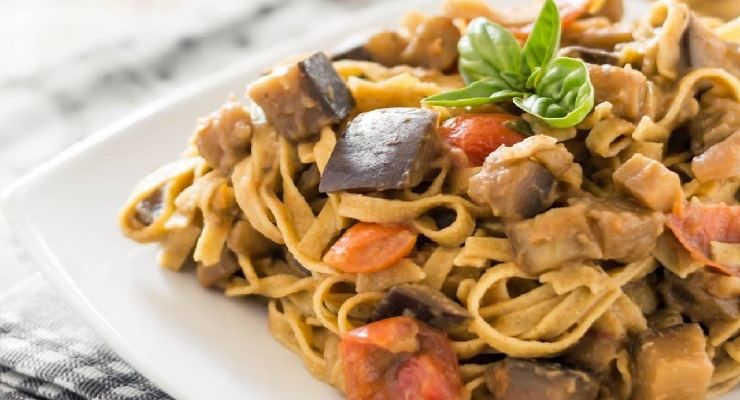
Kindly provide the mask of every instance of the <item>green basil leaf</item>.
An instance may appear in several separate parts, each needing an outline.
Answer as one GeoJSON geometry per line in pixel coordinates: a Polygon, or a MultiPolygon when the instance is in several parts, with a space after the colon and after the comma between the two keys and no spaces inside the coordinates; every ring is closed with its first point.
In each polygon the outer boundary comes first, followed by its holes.
{"type": "MultiPolygon", "coordinates": [[[[458,42],[459,60],[459,66],[461,74],[467,84],[486,78],[500,79],[503,72],[513,72],[520,73],[521,47],[510,31],[481,17],[472,20],[468,26],[468,30],[465,36],[458,42]]],[[[520,89],[520,87],[514,87],[511,89],[520,89]]]]}
{"type": "Polygon", "coordinates": [[[561,128],[573,126],[581,122],[593,108],[594,102],[594,90],[589,78],[587,68],[583,61],[573,58],[559,57],[550,62],[536,88],[535,94],[514,98],[514,102],[519,108],[544,120],[550,125],[557,128],[561,128]]]}
{"type": "Polygon", "coordinates": [[[513,90],[499,81],[491,79],[485,79],[469,85],[463,88],[431,96],[424,99],[423,102],[430,105],[450,107],[459,107],[474,106],[488,104],[524,95],[523,92],[513,90]]]}
{"type": "Polygon", "coordinates": [[[553,0],[546,0],[527,40],[521,53],[521,73],[525,76],[533,75],[535,68],[540,67],[543,71],[549,62],[553,59],[559,47],[561,35],[561,23],[558,8],[553,0]]]}
{"type": "Polygon", "coordinates": [[[541,72],[543,68],[539,67],[535,67],[532,71],[530,76],[527,79],[525,86],[528,90],[531,89],[535,89],[541,77],[541,72]]]}

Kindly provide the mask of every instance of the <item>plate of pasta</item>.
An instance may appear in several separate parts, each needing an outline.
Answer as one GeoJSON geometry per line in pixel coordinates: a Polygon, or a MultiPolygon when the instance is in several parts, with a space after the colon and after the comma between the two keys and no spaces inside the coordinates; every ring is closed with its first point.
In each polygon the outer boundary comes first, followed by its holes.
{"type": "Polygon", "coordinates": [[[382,4],[321,34],[259,54],[137,113],[77,146],[16,184],[3,199],[10,221],[47,276],[120,355],[177,399],[221,398],[474,399],[699,399],[717,395],[736,399],[740,370],[740,21],[707,17],[676,1],[547,0],[511,9],[503,1],[445,0],[421,13],[408,4],[382,4]]]}

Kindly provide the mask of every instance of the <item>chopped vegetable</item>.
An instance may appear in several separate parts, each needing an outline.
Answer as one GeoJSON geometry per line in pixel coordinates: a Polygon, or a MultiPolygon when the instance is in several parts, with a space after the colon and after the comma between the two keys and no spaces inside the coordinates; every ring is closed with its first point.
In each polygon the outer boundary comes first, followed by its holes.
{"type": "Polygon", "coordinates": [[[665,278],[658,288],[665,303],[672,309],[676,310],[689,317],[694,321],[707,323],[714,321],[733,321],[740,317],[740,304],[737,298],[719,298],[708,291],[707,284],[716,278],[712,276],[725,276],[708,272],[704,270],[699,270],[683,279],[668,271],[664,272],[665,278]]]}
{"type": "Polygon", "coordinates": [[[340,239],[335,242],[324,257],[324,261],[332,267],[348,273],[366,273],[379,271],[390,267],[408,255],[415,246],[417,234],[405,227],[397,225],[384,225],[373,223],[359,222],[347,230],[340,239]]]}
{"type": "Polygon", "coordinates": [[[608,102],[612,104],[612,112],[618,117],[637,123],[644,115],[649,114],[650,102],[649,86],[647,78],[641,72],[631,69],[610,65],[597,65],[589,64],[587,68],[590,81],[594,88],[595,103],[608,102]]]}
{"type": "Polygon", "coordinates": [[[531,219],[515,222],[510,229],[510,238],[518,263],[524,271],[534,275],[560,267],[565,263],[594,259],[609,259],[627,263],[637,261],[650,255],[656,245],[657,239],[663,230],[664,220],[662,213],[649,211],[625,201],[583,199],[572,202],[568,207],[553,208],[531,219]]]}
{"type": "Polygon", "coordinates": [[[198,263],[196,269],[196,274],[199,284],[204,287],[211,287],[225,280],[239,270],[239,265],[233,252],[225,248],[222,251],[220,259],[216,264],[208,266],[198,263]]]}
{"type": "Polygon", "coordinates": [[[472,106],[511,100],[521,109],[542,119],[552,126],[558,128],[571,127],[582,121],[594,106],[594,92],[585,64],[582,60],[556,56],[560,42],[561,24],[559,12],[553,0],[546,0],[525,44],[521,47],[512,33],[503,27],[483,18],[476,18],[469,24],[467,33],[458,43],[460,72],[468,86],[463,88],[431,96],[425,99],[426,104],[451,107],[472,106]]]}
{"type": "Polygon", "coordinates": [[[684,196],[679,176],[660,162],[636,153],[628,160],[613,172],[613,179],[617,187],[633,196],[640,204],[653,210],[664,212],[669,212],[679,209],[684,196]]]}
{"type": "Polygon", "coordinates": [[[436,131],[438,117],[437,113],[426,109],[397,107],[374,110],[360,114],[352,120],[345,134],[340,137],[321,176],[319,191],[324,192],[381,190],[410,188],[419,184],[429,170],[431,163],[440,153],[441,144],[436,131]]]}
{"type": "Polygon", "coordinates": [[[494,215],[511,220],[531,218],[548,209],[559,197],[558,183],[553,175],[547,169],[537,162],[529,159],[524,159],[519,161],[494,165],[490,163],[485,165],[481,171],[470,179],[468,192],[472,199],[480,204],[489,206],[494,215]]]}
{"type": "Polygon", "coordinates": [[[702,399],[706,396],[713,370],[713,365],[706,351],[706,339],[699,324],[681,324],[653,332],[649,331],[644,332],[638,337],[636,349],[634,378],[636,383],[635,392],[632,397],[636,400],[677,399],[702,399]]]}
{"type": "Polygon", "coordinates": [[[446,120],[442,125],[441,133],[449,143],[462,149],[474,165],[478,166],[482,165],[488,155],[502,145],[509,146],[524,140],[524,136],[511,127],[510,122],[518,120],[515,116],[507,114],[466,114],[446,120]]]}
{"type": "Polygon", "coordinates": [[[371,316],[372,321],[402,315],[411,316],[427,323],[436,328],[444,330],[451,330],[465,325],[471,317],[466,309],[443,294],[439,291],[424,285],[414,284],[406,284],[392,288],[378,305],[371,316]]]}
{"type": "Polygon", "coordinates": [[[295,64],[277,70],[253,83],[248,89],[251,99],[262,108],[268,120],[275,128],[278,133],[291,140],[302,140],[314,135],[324,126],[339,122],[349,114],[355,105],[353,96],[336,71],[328,57],[322,53],[317,53],[295,64]]]}
{"type": "MultiPolygon", "coordinates": [[[[555,1],[560,15],[560,22],[563,30],[567,30],[574,22],[585,14],[590,5],[590,1],[576,0],[567,0],[563,1],[555,1]]],[[[524,41],[528,38],[532,31],[535,23],[530,23],[521,27],[514,27],[510,28],[517,39],[524,41]]]]}
{"type": "Polygon", "coordinates": [[[487,372],[485,376],[487,385],[495,400],[595,400],[598,393],[599,386],[598,381],[586,373],[575,369],[564,368],[558,364],[520,359],[508,358],[495,364],[487,372]]]}
{"type": "MultiPolygon", "coordinates": [[[[611,52],[600,49],[580,46],[570,46],[560,50],[559,54],[562,56],[581,59],[590,64],[602,65],[607,64],[612,65],[616,65],[620,62],[619,55],[615,52],[611,52]]],[[[595,88],[597,93],[598,96],[598,89],[595,88]]],[[[599,103],[597,99],[596,103],[599,103]]]]}
{"type": "Polygon", "coordinates": [[[694,258],[726,274],[740,276],[740,270],[718,263],[710,258],[711,245],[712,241],[728,243],[740,243],[740,206],[730,206],[722,204],[704,204],[696,201],[691,203],[680,212],[668,215],[667,225],[679,241],[691,254],[694,258]]]}
{"type": "Polygon", "coordinates": [[[346,395],[348,400],[366,400],[375,399],[400,400],[413,399],[436,400],[454,400],[463,398],[463,386],[455,353],[447,337],[442,333],[410,317],[400,316],[379,321],[358,328],[343,335],[340,345],[346,395]]]}

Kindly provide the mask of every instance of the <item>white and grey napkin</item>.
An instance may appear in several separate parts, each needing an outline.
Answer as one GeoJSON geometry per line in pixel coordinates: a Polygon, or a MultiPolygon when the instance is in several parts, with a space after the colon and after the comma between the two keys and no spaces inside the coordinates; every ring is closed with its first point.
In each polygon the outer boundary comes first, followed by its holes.
{"type": "Polygon", "coordinates": [[[55,400],[140,400],[171,399],[168,395],[156,387],[119,358],[90,330],[37,272],[0,299],[0,400],[50,399],[55,400]]]}

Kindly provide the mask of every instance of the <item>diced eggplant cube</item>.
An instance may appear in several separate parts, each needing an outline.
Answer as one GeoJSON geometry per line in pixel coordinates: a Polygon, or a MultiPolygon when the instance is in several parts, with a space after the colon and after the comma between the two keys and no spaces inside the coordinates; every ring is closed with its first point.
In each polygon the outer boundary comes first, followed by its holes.
{"type": "Polygon", "coordinates": [[[683,279],[669,271],[665,271],[665,277],[659,288],[665,302],[669,307],[679,310],[693,320],[702,322],[723,321],[731,321],[740,318],[740,301],[736,298],[719,298],[713,295],[708,291],[703,283],[703,278],[708,274],[703,271],[694,272],[683,279]]]}
{"type": "Polygon", "coordinates": [[[493,394],[493,400],[594,400],[598,395],[599,383],[587,373],[573,369],[564,368],[557,364],[511,358],[506,359],[493,365],[486,373],[486,382],[489,389],[493,394]]]}
{"type": "Polygon", "coordinates": [[[383,31],[376,31],[366,32],[351,36],[338,44],[332,51],[332,60],[358,60],[375,62],[389,67],[397,65],[402,63],[402,54],[408,45],[408,40],[404,38],[396,32],[385,30],[383,31]]]}
{"type": "Polygon", "coordinates": [[[372,61],[372,55],[365,45],[372,36],[366,32],[352,35],[339,42],[330,52],[331,61],[346,60],[351,60],[372,61]]]}
{"type": "Polygon", "coordinates": [[[467,310],[435,289],[423,285],[413,284],[406,284],[392,288],[376,307],[371,317],[373,321],[404,315],[413,317],[439,329],[446,330],[452,330],[466,324],[471,317],[467,310]]]}
{"type": "Polygon", "coordinates": [[[334,68],[327,56],[322,53],[317,53],[296,64],[281,69],[260,79],[250,86],[249,94],[253,101],[262,108],[269,122],[274,126],[278,133],[291,140],[302,140],[314,135],[324,126],[339,122],[349,114],[356,104],[351,93],[334,68]]]}
{"type": "Polygon", "coordinates": [[[201,286],[206,287],[211,287],[225,280],[238,271],[240,268],[234,253],[224,247],[220,259],[215,265],[206,266],[201,263],[197,263],[196,273],[197,279],[201,286]]]}
{"type": "Polygon", "coordinates": [[[415,108],[386,108],[359,114],[350,124],[344,136],[339,138],[322,175],[319,189],[322,193],[344,191],[360,191],[402,189],[413,187],[421,182],[429,168],[430,163],[439,153],[441,146],[436,130],[438,115],[433,111],[415,108]]]}
{"type": "Polygon", "coordinates": [[[713,373],[713,365],[706,351],[706,339],[699,324],[682,324],[652,332],[648,331],[641,333],[637,340],[636,346],[634,379],[636,384],[633,400],[649,400],[660,399],[683,400],[704,399],[713,373]]]}

